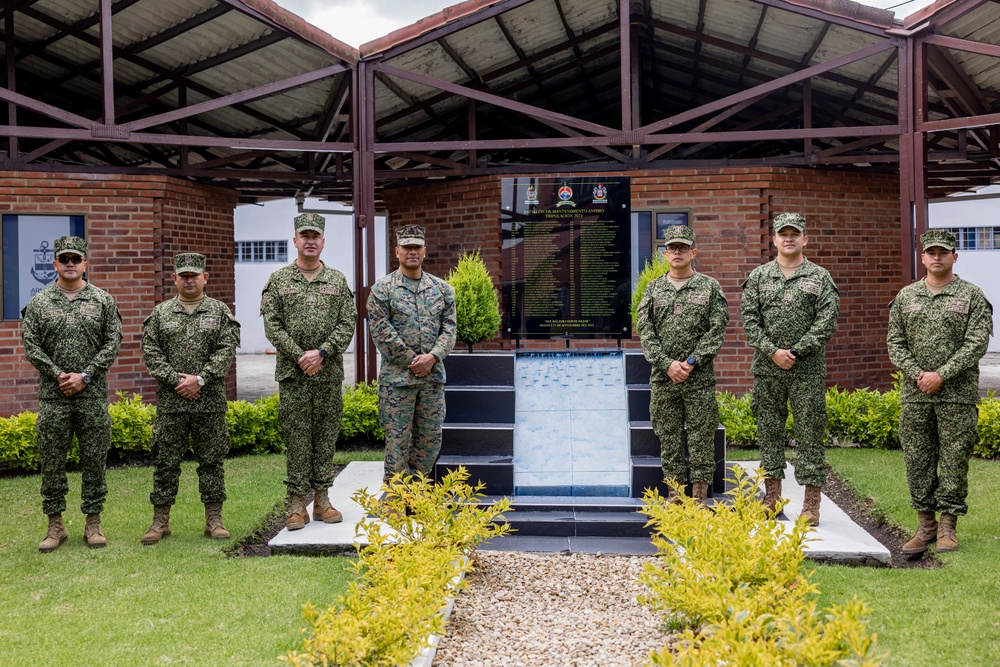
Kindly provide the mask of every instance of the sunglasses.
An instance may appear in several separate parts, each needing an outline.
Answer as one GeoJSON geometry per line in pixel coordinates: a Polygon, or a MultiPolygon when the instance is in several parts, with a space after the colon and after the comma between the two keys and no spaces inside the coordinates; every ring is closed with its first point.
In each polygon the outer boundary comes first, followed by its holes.
{"type": "Polygon", "coordinates": [[[65,265],[72,264],[77,265],[82,264],[85,260],[84,258],[79,256],[73,255],[62,255],[57,258],[58,263],[65,265]]]}

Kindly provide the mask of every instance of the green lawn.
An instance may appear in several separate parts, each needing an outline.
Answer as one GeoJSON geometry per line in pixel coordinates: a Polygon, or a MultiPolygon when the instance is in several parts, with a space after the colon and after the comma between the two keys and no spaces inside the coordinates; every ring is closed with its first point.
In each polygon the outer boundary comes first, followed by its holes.
{"type": "MultiPolygon", "coordinates": [[[[821,605],[846,601],[856,594],[869,603],[871,628],[878,634],[880,647],[889,652],[888,667],[986,667],[1000,664],[1000,587],[997,567],[1000,550],[1000,462],[973,459],[970,470],[969,515],[958,520],[959,551],[939,555],[941,567],[934,569],[881,569],[818,565],[814,578],[822,593],[821,605]]],[[[916,513],[910,508],[902,452],[852,448],[827,450],[828,462],[862,499],[873,499],[876,513],[910,533],[917,527],[916,513]]],[[[732,461],[759,459],[759,451],[735,449],[727,454],[732,461]]]]}
{"type": "MultiPolygon", "coordinates": [[[[203,536],[204,514],[198,494],[194,463],[184,463],[180,493],[171,515],[172,535],[154,547],[141,546],[139,538],[148,527],[152,511],[148,498],[152,482],[151,467],[108,470],[109,494],[103,518],[108,547],[98,550],[87,549],[82,539],[83,517],[79,512],[80,474],[71,474],[66,520],[70,539],[54,553],[40,554],[36,545],[44,537],[46,521],[40,510],[39,476],[0,479],[0,665],[7,667],[37,665],[276,665],[275,656],[296,647],[301,627],[300,606],[308,600],[324,607],[345,589],[348,581],[347,559],[276,556],[268,558],[227,558],[224,552],[229,545],[254,530],[283,497],[284,455],[237,457],[226,462],[229,501],[224,506],[224,518],[234,540],[214,542],[203,536]]],[[[380,453],[345,452],[339,460],[380,459],[380,453]]]]}

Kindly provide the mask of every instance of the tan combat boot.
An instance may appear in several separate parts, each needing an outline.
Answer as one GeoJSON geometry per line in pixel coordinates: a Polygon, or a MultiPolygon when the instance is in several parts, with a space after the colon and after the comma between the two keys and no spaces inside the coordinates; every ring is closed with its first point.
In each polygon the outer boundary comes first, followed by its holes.
{"type": "Polygon", "coordinates": [[[918,516],[919,522],[917,530],[913,537],[901,547],[901,553],[908,556],[917,555],[925,552],[930,544],[934,543],[937,539],[938,531],[938,523],[936,519],[935,512],[919,511],[918,516]]]}
{"type": "Polygon", "coordinates": [[[107,541],[103,533],[101,525],[100,514],[87,514],[86,523],[84,533],[84,539],[90,549],[98,548],[102,548],[107,545],[107,541]]]}
{"type": "Polygon", "coordinates": [[[807,519],[808,523],[812,526],[818,526],[820,519],[820,514],[819,510],[820,506],[822,491],[822,487],[807,485],[805,488],[805,493],[804,502],[800,514],[807,519]]]}
{"type": "Polygon", "coordinates": [[[142,536],[141,541],[143,545],[155,545],[163,538],[169,536],[171,533],[169,526],[169,517],[171,506],[167,505],[154,506],[154,512],[153,521],[147,532],[142,536]]]}
{"type": "Polygon", "coordinates": [[[287,530],[296,530],[301,529],[310,521],[304,497],[299,495],[292,495],[288,497],[287,506],[287,512],[288,516],[285,523],[287,530]]]}
{"type": "Polygon", "coordinates": [[[779,504],[782,498],[782,479],[765,478],[765,495],[762,503],[765,509],[772,515],[777,515],[779,511],[779,504]]]}
{"type": "Polygon", "coordinates": [[[937,527],[936,546],[938,552],[953,551],[958,549],[958,545],[956,533],[957,515],[946,513],[942,513],[937,527]]]}
{"type": "Polygon", "coordinates": [[[328,489],[322,490],[314,490],[314,498],[313,519],[327,523],[337,523],[342,521],[343,517],[342,513],[333,507],[329,500],[328,489]]]}
{"type": "Polygon", "coordinates": [[[708,508],[707,500],[708,484],[704,483],[694,483],[692,490],[692,497],[697,505],[704,508],[708,508]]]}
{"type": "Polygon", "coordinates": [[[204,534],[214,539],[221,540],[230,539],[230,533],[225,527],[222,520],[222,502],[216,503],[205,503],[205,514],[206,520],[204,534]]]}
{"type": "Polygon", "coordinates": [[[39,551],[45,553],[55,551],[61,544],[67,540],[68,535],[61,518],[61,514],[48,515],[48,526],[46,536],[39,545],[39,551]]]}

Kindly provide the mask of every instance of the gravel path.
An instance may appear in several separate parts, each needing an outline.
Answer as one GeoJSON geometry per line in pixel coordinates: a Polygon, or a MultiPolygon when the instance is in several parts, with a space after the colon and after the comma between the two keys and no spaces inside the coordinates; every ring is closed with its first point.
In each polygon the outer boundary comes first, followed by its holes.
{"type": "Polygon", "coordinates": [[[469,575],[469,588],[458,597],[446,634],[438,648],[433,667],[543,667],[636,666],[645,664],[649,653],[668,644],[671,638],[661,630],[659,618],[634,599],[646,589],[637,580],[648,557],[575,554],[571,555],[512,552],[476,552],[475,571],[469,575]]]}

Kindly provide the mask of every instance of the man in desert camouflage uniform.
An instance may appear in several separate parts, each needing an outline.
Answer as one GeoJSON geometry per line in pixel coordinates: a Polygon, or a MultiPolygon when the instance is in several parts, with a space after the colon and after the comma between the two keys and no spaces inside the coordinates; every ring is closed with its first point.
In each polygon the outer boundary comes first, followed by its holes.
{"type": "Polygon", "coordinates": [[[919,526],[914,536],[901,549],[905,555],[918,555],[936,542],[938,552],[958,549],[956,531],[957,517],[967,514],[968,462],[977,441],[979,362],[986,352],[992,329],[992,307],[980,288],[954,274],[953,268],[958,257],[955,234],[943,229],[932,229],[921,236],[922,261],[928,273],[924,278],[902,289],[891,303],[887,344],[891,361],[903,374],[901,385],[900,439],[903,448],[912,507],[918,512],[919,526]],[[940,522],[935,517],[941,511],[940,522]]]}
{"type": "Polygon", "coordinates": [[[353,336],[357,315],[354,297],[342,273],[324,264],[319,258],[325,244],[325,219],[318,214],[306,213],[294,218],[295,235],[293,241],[297,251],[296,261],[272,274],[263,290],[261,309],[267,337],[277,350],[276,373],[280,394],[279,417],[286,449],[288,508],[287,529],[296,531],[309,522],[307,503],[314,500],[313,518],[329,523],[342,522],[342,514],[330,504],[329,489],[333,481],[333,459],[340,430],[342,413],[343,355],[353,336]]]}
{"type": "Polygon", "coordinates": [[[754,374],[753,410],[757,423],[766,490],[764,502],[770,511],[775,512],[781,497],[781,481],[784,477],[786,433],[785,426],[790,404],[794,421],[797,456],[795,466],[796,480],[805,487],[805,498],[801,514],[813,525],[818,525],[821,492],[826,480],[825,451],[825,433],[828,421],[825,399],[825,346],[837,329],[839,310],[839,293],[829,273],[803,256],[803,251],[808,242],[805,217],[797,213],[780,213],[774,218],[772,240],[778,251],[776,259],[755,269],[745,282],[741,309],[747,342],[755,349],[752,370],[754,374]]]}
{"type": "Polygon", "coordinates": [[[235,350],[239,343],[240,326],[224,303],[205,295],[204,289],[208,279],[205,256],[197,253],[183,253],[175,256],[173,279],[177,289],[177,296],[156,306],[145,321],[141,348],[147,369],[158,382],[157,411],[153,431],[154,474],[150,500],[154,507],[153,523],[140,540],[145,545],[155,544],[170,534],[169,515],[178,491],[181,461],[191,440],[197,458],[200,495],[205,507],[205,535],[215,539],[228,539],[230,535],[222,522],[222,507],[225,500],[224,459],[231,446],[226,419],[227,404],[225,377],[235,358],[235,350]]]}
{"type": "Polygon", "coordinates": [[[62,520],[68,488],[66,458],[75,432],[79,443],[82,474],[82,512],[87,516],[84,537],[89,548],[99,548],[107,546],[100,519],[107,492],[105,477],[106,458],[111,444],[111,421],[108,409],[106,373],[118,355],[122,338],[121,317],[110,294],[83,280],[87,265],[88,242],[76,236],[62,236],[54,242],[56,282],[34,296],[22,311],[22,334],[26,358],[40,373],[39,408],[36,429],[42,477],[42,509],[48,517],[48,531],[38,550],[52,552],[68,538],[62,520]]]}
{"type": "Polygon", "coordinates": [[[378,280],[372,288],[367,304],[371,335],[381,355],[381,367],[379,375],[379,421],[385,432],[386,449],[384,474],[386,483],[396,473],[432,475],[432,468],[440,451],[442,426],[445,415],[444,383],[446,379],[443,361],[452,350],[456,341],[456,310],[454,289],[445,281],[423,270],[422,265],[426,256],[425,229],[416,225],[405,225],[396,230],[397,244],[395,250],[400,269],[378,280]]]}
{"type": "MultiPolygon", "coordinates": [[[[652,364],[650,413],[654,430],[661,444],[661,460],[665,479],[682,485],[692,482],[692,497],[702,505],[707,503],[707,490],[715,472],[714,436],[719,420],[715,389],[714,359],[722,345],[729,320],[728,305],[719,283],[714,279],[695,271],[692,264],[698,253],[693,230],[686,226],[673,226],[666,230],[667,253],[670,263],[669,273],[650,282],[638,307],[637,322],[645,357],[652,364]],[[685,460],[683,434],[686,423],[689,462],[685,460]]],[[[677,489],[672,485],[668,493],[668,502],[678,502],[677,489]]]]}

